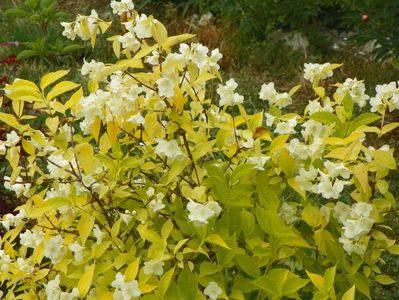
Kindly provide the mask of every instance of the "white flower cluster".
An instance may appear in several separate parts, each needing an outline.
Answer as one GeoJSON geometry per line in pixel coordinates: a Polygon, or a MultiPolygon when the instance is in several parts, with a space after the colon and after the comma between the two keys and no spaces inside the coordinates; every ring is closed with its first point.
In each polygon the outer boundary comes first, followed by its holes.
{"type": "Polygon", "coordinates": [[[389,113],[396,109],[399,110],[399,89],[396,82],[390,82],[389,84],[377,85],[376,88],[376,95],[370,99],[371,112],[377,112],[381,114],[384,114],[387,107],[389,109],[389,113]]]}
{"type": "Polygon", "coordinates": [[[334,209],[334,216],[343,226],[343,231],[339,240],[343,245],[344,249],[348,254],[355,253],[362,255],[366,252],[367,246],[367,239],[363,239],[370,231],[375,221],[370,216],[373,209],[372,205],[364,202],[359,202],[350,206],[342,202],[337,202],[334,209]]]}
{"type": "Polygon", "coordinates": [[[80,37],[83,41],[89,40],[93,34],[97,34],[100,32],[98,26],[99,20],[97,12],[93,9],[90,15],[86,16],[78,15],[74,22],[63,22],[60,24],[64,27],[63,36],[64,36],[71,40],[75,40],[76,36],[80,37]]]}
{"type": "Polygon", "coordinates": [[[20,236],[20,244],[27,247],[35,249],[41,244],[45,236],[45,233],[41,230],[40,230],[36,227],[31,231],[32,230],[27,230],[24,232],[20,233],[19,238],[20,236]]]}
{"type": "Polygon", "coordinates": [[[11,191],[16,192],[14,193],[18,196],[16,197],[20,197],[21,195],[28,196],[31,187],[31,183],[24,182],[23,178],[19,176],[16,178],[15,182],[11,182],[11,178],[8,176],[4,176],[4,188],[11,191]]]}
{"type": "Polygon", "coordinates": [[[309,191],[313,193],[322,195],[326,199],[338,199],[343,190],[346,184],[350,186],[351,182],[343,179],[349,179],[351,174],[349,170],[345,167],[344,163],[336,163],[326,160],[324,163],[325,170],[324,171],[317,169],[311,165],[308,169],[302,168],[299,169],[299,175],[295,176],[296,180],[304,190],[309,191]]]}
{"type": "MultiPolygon", "coordinates": [[[[190,46],[184,43],[179,46],[179,54],[176,54],[169,58],[173,60],[177,60],[179,61],[184,60],[185,64],[192,63],[196,65],[200,70],[200,71],[204,71],[219,70],[220,68],[218,61],[222,58],[222,54],[220,52],[217,48],[211,51],[209,55],[209,48],[201,44],[192,42],[190,46]]],[[[167,62],[169,54],[166,61],[167,62]]]]}
{"type": "Polygon", "coordinates": [[[53,264],[56,264],[60,262],[64,256],[65,252],[64,240],[62,236],[60,235],[56,235],[45,242],[44,246],[44,250],[43,254],[52,261],[53,264]]]}
{"type": "Polygon", "coordinates": [[[5,155],[8,147],[11,147],[16,146],[19,142],[21,138],[20,137],[13,129],[10,133],[6,134],[6,140],[4,141],[0,141],[0,155],[5,155]]]}
{"type": "Polygon", "coordinates": [[[347,78],[344,83],[339,86],[336,91],[337,95],[341,96],[342,97],[347,93],[350,95],[354,103],[355,103],[361,108],[365,106],[367,102],[367,101],[370,97],[365,93],[365,86],[363,82],[364,81],[359,81],[355,78],[356,79],[347,78]]]}
{"type": "Polygon", "coordinates": [[[211,201],[204,204],[197,203],[193,201],[191,201],[187,204],[187,208],[189,212],[188,218],[192,223],[193,221],[196,226],[199,226],[207,224],[209,219],[213,217],[217,216],[221,213],[222,209],[216,201],[211,201]]]}
{"type": "Polygon", "coordinates": [[[219,84],[219,86],[217,90],[217,92],[220,97],[219,106],[223,106],[225,105],[232,106],[243,103],[244,97],[241,95],[235,92],[235,91],[238,86],[238,85],[234,79],[231,79],[227,81],[225,85],[223,85],[219,84]]]}
{"type": "Polygon", "coordinates": [[[4,216],[2,221],[0,221],[0,223],[7,231],[11,228],[9,227],[15,227],[21,225],[25,223],[23,219],[27,218],[26,210],[22,209],[15,215],[11,214],[7,214],[4,216]]]}
{"type": "Polygon", "coordinates": [[[115,289],[113,297],[114,300],[129,300],[136,297],[140,297],[141,296],[141,292],[139,288],[138,282],[139,281],[135,280],[128,282],[126,282],[125,276],[118,272],[115,277],[115,279],[111,284],[111,286],[115,289]]]}
{"type": "Polygon", "coordinates": [[[278,93],[275,89],[274,84],[275,83],[271,82],[270,83],[262,85],[261,90],[259,94],[260,99],[265,100],[266,100],[272,105],[276,106],[281,109],[288,106],[292,104],[292,99],[290,95],[286,92],[282,93],[278,93]]]}
{"type": "Polygon", "coordinates": [[[114,1],[115,0],[111,1],[110,5],[113,10],[113,13],[116,14],[121,15],[126,12],[128,12],[134,9],[134,5],[132,1],[133,0],[128,0],[114,1]]]}
{"type": "Polygon", "coordinates": [[[328,78],[332,76],[333,76],[333,72],[331,69],[331,65],[330,63],[318,64],[309,63],[305,63],[304,66],[304,78],[309,81],[314,85],[312,86],[317,86],[321,80],[328,78]]]}
{"type": "MultiPolygon", "coordinates": [[[[105,122],[109,122],[121,116],[127,116],[125,121],[131,122],[144,123],[143,119],[139,119],[137,110],[138,106],[137,101],[144,89],[135,84],[128,84],[129,79],[123,73],[119,71],[110,76],[110,81],[107,86],[108,92],[100,89],[86,97],[82,98],[79,103],[79,108],[76,113],[76,117],[83,119],[79,125],[85,134],[90,134],[92,125],[96,122],[97,119],[105,122]]],[[[103,64],[92,61],[90,66],[85,67],[85,64],[82,69],[82,74],[89,74],[89,76],[98,79],[105,79],[97,71],[103,67],[98,64],[103,64]]]]}
{"type": "Polygon", "coordinates": [[[315,100],[309,100],[307,107],[305,109],[305,113],[310,115],[317,112],[327,111],[328,112],[332,112],[334,111],[333,104],[329,99],[325,98],[324,100],[323,98],[323,102],[319,102],[321,101],[317,99],[315,100]]]}
{"type": "Polygon", "coordinates": [[[12,261],[10,256],[3,251],[5,250],[0,250],[0,272],[4,272],[8,271],[9,268],[12,261]]]}
{"type": "Polygon", "coordinates": [[[63,292],[61,288],[60,287],[60,275],[56,275],[56,276],[53,280],[47,281],[49,282],[45,285],[46,299],[51,300],[72,300],[79,297],[79,292],[77,288],[73,288],[71,292],[63,292]]]}

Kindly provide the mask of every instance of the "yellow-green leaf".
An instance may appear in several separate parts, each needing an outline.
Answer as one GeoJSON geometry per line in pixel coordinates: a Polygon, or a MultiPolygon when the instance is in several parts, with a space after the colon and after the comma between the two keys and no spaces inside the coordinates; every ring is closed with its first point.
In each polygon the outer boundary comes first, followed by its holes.
{"type": "Polygon", "coordinates": [[[355,298],[355,292],[356,288],[355,284],[343,294],[342,299],[343,300],[354,300],[355,298]]]}
{"type": "Polygon", "coordinates": [[[231,249],[221,237],[217,234],[211,234],[206,237],[206,241],[209,243],[214,244],[221,247],[231,250],[231,249]]]}
{"type": "Polygon", "coordinates": [[[80,279],[78,283],[78,287],[79,295],[81,298],[85,297],[89,290],[92,284],[93,276],[95,268],[95,264],[92,264],[91,266],[87,268],[87,269],[84,273],[80,279]]]}
{"type": "Polygon", "coordinates": [[[125,274],[126,281],[131,282],[129,281],[133,281],[136,277],[139,269],[140,261],[140,257],[137,257],[127,268],[125,271],[124,276],[125,274]]]}

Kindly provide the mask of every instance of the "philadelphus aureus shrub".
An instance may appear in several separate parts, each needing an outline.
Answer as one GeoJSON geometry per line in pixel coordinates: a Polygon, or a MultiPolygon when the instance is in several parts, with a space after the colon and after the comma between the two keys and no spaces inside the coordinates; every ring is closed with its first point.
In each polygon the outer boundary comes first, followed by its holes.
{"type": "MultiPolygon", "coordinates": [[[[121,15],[123,32],[109,38],[117,58],[116,64],[85,60],[80,72],[89,79],[86,87],[64,79],[69,71],[63,70],[44,75],[39,84],[18,78],[4,89],[13,111],[0,113],[0,119],[10,130],[0,145],[0,152],[9,163],[3,180],[5,188],[13,192],[22,204],[13,213],[2,216],[0,246],[0,279],[4,299],[283,299],[353,299],[370,296],[369,285],[374,281],[388,285],[394,281],[383,273],[383,251],[399,254],[399,248],[389,236],[390,228],[384,224],[384,215],[395,206],[394,196],[390,193],[388,175],[396,166],[392,150],[386,145],[374,148],[367,143],[398,127],[398,123],[385,124],[385,113],[399,109],[399,89],[395,83],[377,86],[375,97],[366,96],[364,84],[354,78],[329,86],[336,64],[305,64],[304,75],[315,92],[302,115],[287,111],[299,86],[287,93],[276,91],[273,83],[262,85],[259,95],[266,109],[252,114],[246,113],[244,97],[236,92],[237,84],[232,78],[224,83],[219,73],[220,52],[188,41],[193,35],[168,36],[166,29],[158,20],[135,11],[133,2],[110,2],[114,13],[121,15]],[[44,122],[33,122],[37,117],[45,115],[44,122]],[[210,82],[216,85],[216,93],[212,92],[210,82]]],[[[101,20],[94,10],[90,16],[79,16],[74,23],[63,23],[65,35],[72,38],[90,39],[94,47],[97,34],[106,32],[111,23],[101,20]]]]}

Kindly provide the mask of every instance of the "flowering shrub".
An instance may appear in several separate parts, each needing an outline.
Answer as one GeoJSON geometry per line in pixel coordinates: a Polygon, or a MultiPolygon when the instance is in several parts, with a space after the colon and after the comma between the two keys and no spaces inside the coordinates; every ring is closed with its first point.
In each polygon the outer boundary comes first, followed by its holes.
{"type": "MultiPolygon", "coordinates": [[[[399,123],[385,124],[385,113],[399,108],[399,89],[395,83],[377,86],[375,97],[366,96],[363,82],[353,79],[330,86],[326,82],[340,64],[305,64],[305,78],[310,81],[315,94],[302,115],[286,111],[300,85],[287,92],[277,92],[272,83],[262,85],[260,95],[269,109],[250,115],[244,109],[245,99],[236,91],[237,83],[232,79],[218,85],[216,97],[212,97],[207,83],[213,80],[222,80],[218,70],[221,53],[196,43],[185,44],[193,35],[168,36],[166,28],[157,19],[135,12],[131,0],[111,1],[113,12],[122,15],[124,32],[108,38],[118,59],[117,63],[84,62],[80,73],[88,77],[87,94],[80,84],[63,79],[69,71],[63,70],[44,75],[38,84],[20,78],[5,87],[6,98],[12,101],[13,113],[0,112],[0,118],[11,130],[0,144],[0,153],[9,161],[8,176],[4,177],[4,187],[12,191],[24,202],[15,213],[3,216],[0,224],[4,233],[0,240],[0,278],[6,298],[97,299],[279,299],[284,297],[298,299],[355,299],[355,292],[370,298],[369,285],[373,280],[387,285],[393,281],[380,270],[382,252],[399,253],[399,247],[386,235],[390,228],[384,224],[384,214],[395,206],[395,198],[389,190],[389,171],[397,168],[392,149],[367,147],[367,138],[383,135],[398,127],[399,123]],[[35,128],[33,121],[39,113],[46,116],[44,128],[35,128]],[[372,112],[360,113],[360,108],[371,106],[372,112]]],[[[81,16],[73,23],[64,23],[66,37],[91,39],[93,47],[97,34],[106,32],[111,23],[100,20],[93,11],[89,17],[81,16]]]]}

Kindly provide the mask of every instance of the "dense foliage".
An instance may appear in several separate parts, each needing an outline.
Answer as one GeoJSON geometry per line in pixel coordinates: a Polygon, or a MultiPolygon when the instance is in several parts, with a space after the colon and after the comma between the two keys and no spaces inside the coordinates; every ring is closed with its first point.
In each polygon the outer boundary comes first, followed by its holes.
{"type": "MultiPolygon", "coordinates": [[[[4,103],[10,103],[11,111],[0,113],[0,119],[9,129],[6,139],[0,142],[0,152],[9,163],[3,186],[13,192],[22,202],[15,213],[5,215],[0,222],[3,234],[0,239],[0,277],[5,299],[25,298],[70,299],[79,298],[98,299],[279,299],[284,297],[296,299],[354,299],[360,295],[370,298],[369,286],[373,281],[388,285],[394,281],[381,270],[383,252],[399,254],[399,247],[391,237],[383,217],[395,207],[395,199],[390,190],[389,171],[398,168],[391,149],[385,144],[378,148],[368,147],[367,139],[380,137],[398,127],[399,123],[386,123],[386,114],[399,109],[399,89],[395,82],[378,85],[374,96],[366,95],[363,81],[348,78],[343,83],[334,83],[332,77],[339,64],[304,64],[304,77],[314,94],[302,115],[289,110],[300,84],[287,92],[277,92],[273,83],[264,83],[258,95],[265,104],[265,109],[251,114],[242,106],[246,99],[236,91],[238,85],[233,78],[223,82],[219,72],[220,52],[196,43],[186,43],[193,35],[168,36],[165,26],[153,17],[137,13],[131,0],[111,1],[113,12],[121,16],[123,31],[107,39],[112,43],[117,62],[84,61],[80,72],[89,79],[85,87],[66,79],[68,69],[44,74],[39,83],[18,79],[6,86],[4,103]],[[45,128],[34,122],[38,115],[45,116],[45,128]],[[216,96],[210,87],[217,83],[216,96]]],[[[90,16],[79,15],[73,23],[63,22],[64,35],[71,39],[90,40],[94,48],[98,34],[109,31],[111,23],[101,19],[92,11],[90,16]]]]}

